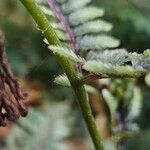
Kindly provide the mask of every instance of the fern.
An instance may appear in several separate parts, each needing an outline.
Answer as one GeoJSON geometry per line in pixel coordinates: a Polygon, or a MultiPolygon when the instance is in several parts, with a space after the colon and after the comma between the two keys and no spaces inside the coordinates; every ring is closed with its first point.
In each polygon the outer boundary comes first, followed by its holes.
{"type": "MultiPolygon", "coordinates": [[[[40,5],[41,9],[33,1],[27,0],[21,0],[33,17],[38,25],[43,34],[46,38],[44,40],[51,50],[52,50],[63,67],[67,76],[60,76],[54,80],[56,82],[68,86],[72,86],[77,97],[85,120],[89,130],[94,143],[96,149],[103,149],[103,147],[99,140],[100,138],[93,119],[90,107],[87,100],[85,90],[85,85],[92,81],[96,79],[105,78],[139,77],[147,74],[150,70],[150,50],[145,51],[143,54],[129,53],[125,50],[119,50],[120,44],[120,40],[113,37],[108,34],[113,25],[99,18],[104,15],[104,10],[90,5],[90,0],[75,0],[77,1],[69,0],[48,0],[46,1],[38,0],[38,4],[40,5]],[[91,73],[88,76],[84,75],[83,70],[91,73]],[[44,13],[51,22],[50,26],[48,21],[43,14],[44,13]],[[51,11],[48,10],[50,5],[51,11]],[[41,11],[42,8],[43,13],[41,11]],[[83,56],[84,53],[84,59],[83,56]]],[[[112,115],[114,114],[119,103],[115,101],[113,94],[109,93],[109,90],[103,91],[102,92],[105,98],[107,103],[111,109],[112,115]]]]}
{"type": "MultiPolygon", "coordinates": [[[[62,24],[64,18],[57,18],[58,14],[53,7],[52,9],[58,21],[53,24],[57,24],[61,26],[60,30],[65,31],[68,37],[68,41],[63,40],[65,45],[72,51],[78,54],[86,53],[85,57],[86,61],[82,61],[82,68],[94,75],[94,74],[98,74],[97,78],[102,78],[102,77],[106,78],[117,77],[122,78],[127,77],[131,77],[131,78],[143,76],[145,74],[150,71],[150,50],[146,50],[143,54],[132,53],[128,53],[126,49],[120,47],[120,40],[117,39],[109,35],[108,32],[112,29],[112,25],[108,22],[100,18],[104,15],[104,10],[93,6],[89,6],[90,0],[75,1],[70,0],[58,2],[58,7],[61,7],[60,11],[66,20],[65,24],[65,28],[62,24]],[[73,32],[68,32],[68,28],[70,30],[73,32]]],[[[113,98],[113,103],[111,100],[113,96],[111,93],[104,91],[102,93],[112,113],[111,113],[113,118],[119,104],[117,96],[113,98]]],[[[69,81],[66,76],[61,76],[55,79],[56,83],[69,86],[69,81]]],[[[136,111],[131,108],[129,108],[130,111],[139,112],[138,107],[136,111]]],[[[52,1],[48,0],[49,4],[52,8],[53,6],[52,1]]],[[[131,93],[127,91],[129,93],[131,98],[132,96],[133,89],[131,93]]],[[[59,52],[66,54],[64,51],[59,52]]],[[[73,55],[74,59],[77,57],[73,55]]],[[[93,77],[88,80],[91,81],[93,77]]],[[[71,53],[71,51],[69,55],[68,53],[68,58],[71,53]]],[[[84,60],[81,57],[80,60],[84,60]]],[[[73,62],[79,62],[78,60],[73,62]]],[[[123,99],[127,99],[125,96],[123,99]]],[[[67,58],[67,56],[63,57],[67,58]]],[[[57,3],[54,4],[57,5],[57,3]]]]}
{"type": "MultiPolygon", "coordinates": [[[[150,50],[145,51],[143,54],[132,53],[128,53],[125,49],[118,49],[121,41],[107,34],[112,28],[112,25],[104,20],[100,19],[104,14],[104,10],[93,6],[89,6],[90,0],[77,1],[70,1],[72,0],[64,1],[58,1],[58,3],[53,0],[48,0],[48,3],[53,11],[53,15],[50,11],[49,16],[52,19],[54,15],[57,18],[52,20],[55,22],[52,22],[53,27],[58,30],[55,26],[59,27],[59,31],[63,32],[64,36],[57,34],[59,37],[69,49],[77,54],[81,53],[82,51],[86,51],[86,59],[89,61],[85,62],[83,60],[85,59],[82,59],[70,53],[68,53],[68,50],[64,51],[61,51],[59,46],[60,53],[58,54],[64,53],[64,58],[68,58],[72,55],[72,61],[83,63],[83,68],[91,73],[108,74],[110,78],[111,76],[126,77],[133,77],[137,76],[138,77],[144,74],[150,70],[150,50]],[[65,38],[68,37],[68,40],[65,38]],[[88,60],[95,60],[91,61],[88,60]]],[[[45,11],[49,8],[45,2],[43,7],[43,2],[38,2],[45,11]]],[[[46,15],[48,11],[44,12],[46,15]]]]}

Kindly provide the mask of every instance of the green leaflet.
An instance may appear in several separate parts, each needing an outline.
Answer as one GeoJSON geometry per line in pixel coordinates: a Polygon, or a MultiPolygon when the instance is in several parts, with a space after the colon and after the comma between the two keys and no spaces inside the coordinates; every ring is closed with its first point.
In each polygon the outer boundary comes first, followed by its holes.
{"type": "MultiPolygon", "coordinates": [[[[65,41],[65,42],[69,40],[68,39],[66,33],[64,31],[57,29],[55,31],[60,40],[65,41]]],[[[48,45],[50,44],[48,42],[47,39],[42,40],[48,45]]]]}
{"type": "Polygon", "coordinates": [[[87,55],[87,60],[93,60],[100,61],[105,64],[105,63],[108,64],[119,66],[121,66],[117,68],[120,69],[121,69],[125,66],[130,66],[138,72],[142,71],[141,72],[145,70],[145,71],[149,71],[150,69],[150,58],[149,56],[150,50],[143,51],[145,52],[141,54],[133,53],[129,53],[124,49],[119,49],[117,50],[106,50],[102,52],[100,51],[98,52],[97,50],[96,52],[92,51],[87,55]]]}
{"type": "Polygon", "coordinates": [[[102,89],[102,94],[109,108],[111,113],[111,117],[113,118],[115,114],[118,104],[117,100],[108,89],[104,89],[103,91],[102,89]]]}
{"type": "Polygon", "coordinates": [[[66,33],[64,31],[57,29],[55,31],[60,40],[67,41],[68,39],[66,33]]]}
{"type": "Polygon", "coordinates": [[[90,51],[88,54],[86,59],[89,60],[96,60],[96,61],[100,60],[105,63],[109,63],[113,65],[118,65],[116,64],[121,65],[122,65],[127,61],[127,57],[128,53],[126,50],[127,49],[115,49],[113,50],[106,50],[102,52],[100,51],[90,51]]]}
{"type": "Polygon", "coordinates": [[[71,86],[69,81],[66,75],[60,75],[56,77],[54,81],[55,83],[60,85],[70,87],[71,86]]]}
{"type": "Polygon", "coordinates": [[[101,35],[93,36],[92,35],[88,36],[87,35],[81,38],[78,38],[78,41],[80,49],[84,50],[97,49],[97,50],[100,49],[110,48],[114,48],[119,46],[120,42],[119,40],[113,37],[105,35],[101,35]]]}
{"type": "Polygon", "coordinates": [[[143,56],[146,57],[150,58],[150,49],[149,49],[145,51],[144,50],[143,56]]]}
{"type": "Polygon", "coordinates": [[[84,6],[88,4],[88,3],[92,1],[90,0],[74,0],[76,1],[72,0],[68,0],[68,2],[63,4],[62,7],[63,12],[66,14],[72,13],[71,12],[83,7],[84,6]]]}
{"type": "Polygon", "coordinates": [[[141,54],[137,54],[136,52],[132,53],[129,53],[128,57],[128,61],[131,61],[134,68],[141,69],[142,68],[146,70],[150,71],[150,50],[149,49],[145,51],[141,54]]]}
{"type": "Polygon", "coordinates": [[[91,6],[89,7],[82,8],[78,10],[77,10],[69,15],[69,22],[71,26],[75,26],[85,22],[88,21],[93,20],[99,17],[103,16],[104,12],[104,10],[93,6],[93,7],[91,6]]]}
{"type": "Polygon", "coordinates": [[[94,94],[98,92],[97,89],[92,86],[88,85],[84,85],[86,91],[90,94],[94,94]]]}
{"type": "Polygon", "coordinates": [[[79,26],[77,26],[74,30],[75,35],[77,36],[81,36],[85,34],[96,33],[104,31],[107,32],[111,30],[112,29],[112,25],[109,23],[103,20],[97,20],[93,21],[87,22],[79,26]]]}
{"type": "Polygon", "coordinates": [[[84,58],[82,58],[79,56],[78,56],[67,48],[66,47],[56,46],[52,46],[52,45],[48,47],[49,49],[53,51],[53,53],[56,53],[63,57],[71,60],[75,62],[82,63],[80,64],[84,63],[85,59],[84,61],[84,58]]]}
{"type": "Polygon", "coordinates": [[[88,61],[84,64],[83,68],[88,71],[96,74],[108,75],[108,77],[135,77],[141,76],[145,71],[144,70],[140,70],[140,71],[135,69],[131,66],[120,66],[116,65],[116,66],[109,63],[104,63],[100,61],[88,61]]]}
{"type": "MultiPolygon", "coordinates": [[[[66,75],[60,75],[56,77],[54,81],[55,83],[63,86],[70,87],[71,86],[69,81],[66,75]]],[[[96,89],[93,87],[89,85],[83,85],[85,86],[85,90],[89,93],[94,94],[92,93],[97,93],[98,92],[97,89],[96,89]]]]}
{"type": "Polygon", "coordinates": [[[145,80],[146,84],[150,87],[150,72],[146,75],[145,80]]]}
{"type": "Polygon", "coordinates": [[[134,87],[133,92],[133,97],[130,104],[129,109],[129,110],[126,120],[133,120],[133,119],[138,117],[141,110],[142,104],[142,95],[141,91],[138,87],[134,87]]]}

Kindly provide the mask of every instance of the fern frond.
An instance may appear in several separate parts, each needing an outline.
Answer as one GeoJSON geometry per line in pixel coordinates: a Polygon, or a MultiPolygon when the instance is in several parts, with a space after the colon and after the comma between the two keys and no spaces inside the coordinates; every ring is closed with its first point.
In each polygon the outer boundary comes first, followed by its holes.
{"type": "Polygon", "coordinates": [[[150,71],[150,58],[149,56],[150,50],[146,50],[143,54],[131,53],[126,52],[128,51],[122,50],[114,50],[110,51],[106,50],[103,52],[99,52],[95,54],[91,57],[92,56],[87,57],[89,58],[89,61],[86,62],[83,67],[86,70],[94,73],[109,74],[116,75],[116,76],[120,74],[120,75],[125,76],[139,76],[146,73],[146,72],[150,71]]]}
{"type": "MultiPolygon", "coordinates": [[[[129,53],[124,49],[117,49],[120,44],[120,40],[106,34],[104,33],[111,30],[112,26],[111,24],[103,20],[97,19],[104,15],[104,10],[96,7],[88,5],[90,2],[90,0],[84,0],[80,1],[80,0],[75,1],[69,0],[57,0],[58,4],[53,1],[49,1],[51,7],[56,17],[56,21],[55,18],[52,23],[53,27],[57,28],[56,32],[59,38],[65,45],[70,43],[69,49],[64,47],[50,46],[49,47],[53,52],[58,54],[63,57],[71,60],[76,63],[80,63],[83,64],[83,69],[93,73],[104,75],[108,75],[109,78],[112,74],[112,77],[134,77],[134,76],[138,77],[146,73],[145,72],[150,70],[150,51],[148,50],[141,54],[133,53],[129,53]],[[84,59],[76,54],[79,53],[79,49],[83,51],[91,50],[87,54],[87,60],[90,60],[85,63],[84,59]]],[[[42,9],[44,13],[53,16],[52,12],[47,10],[47,6],[46,8],[42,4],[42,9]]],[[[48,42],[45,40],[46,44],[48,42]]]]}
{"type": "MultiPolygon", "coordinates": [[[[135,69],[140,71],[143,69],[148,71],[150,67],[149,64],[149,49],[142,54],[133,53],[129,54],[123,49],[117,49],[120,44],[120,40],[106,34],[104,34],[112,29],[112,25],[104,20],[98,19],[100,17],[104,15],[104,10],[96,7],[88,5],[90,2],[90,0],[84,0],[80,1],[80,0],[75,1],[69,0],[57,0],[58,4],[53,0],[49,2],[51,7],[53,6],[56,8],[52,8],[56,17],[56,19],[52,19],[52,25],[56,30],[57,34],[59,38],[63,43],[68,45],[70,41],[70,49],[66,51],[66,57],[76,62],[83,63],[83,59],[80,58],[76,55],[79,53],[79,49],[84,51],[86,50],[90,50],[90,53],[87,52],[87,60],[95,60],[104,63],[106,63],[105,67],[110,65],[125,65],[131,62],[131,66],[124,66],[118,67],[119,73],[123,72],[122,69],[126,68],[127,71],[131,73],[135,69]],[[69,50],[74,52],[77,54],[70,53],[69,54],[69,50]]],[[[44,6],[42,1],[42,8],[44,13],[52,16],[52,12],[47,10],[47,5],[44,6]]],[[[114,69],[112,72],[117,70],[114,66],[114,69]]],[[[59,54],[63,55],[60,51],[59,54]]]]}
{"type": "Polygon", "coordinates": [[[125,65],[127,66],[115,66],[109,63],[104,63],[100,61],[88,61],[84,64],[83,68],[88,71],[92,73],[97,74],[108,75],[108,77],[138,77],[142,75],[142,73],[143,75],[145,71],[144,70],[140,70],[140,71],[133,68],[134,67],[129,66],[125,65]]]}

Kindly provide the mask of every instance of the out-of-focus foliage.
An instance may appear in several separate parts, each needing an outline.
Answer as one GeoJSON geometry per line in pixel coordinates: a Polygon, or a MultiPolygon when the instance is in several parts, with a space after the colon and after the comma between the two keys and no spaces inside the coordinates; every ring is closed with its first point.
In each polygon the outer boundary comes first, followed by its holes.
{"type": "Polygon", "coordinates": [[[101,6],[101,7],[105,8],[106,14],[106,19],[113,23],[114,27],[113,31],[112,32],[114,36],[122,40],[122,46],[126,48],[131,51],[135,50],[139,52],[140,52],[140,50],[148,49],[150,44],[150,12],[150,1],[148,0],[141,1],[139,0],[100,0],[102,1],[97,0],[93,0],[96,4],[101,6]],[[132,2],[135,1],[134,3],[132,2]],[[147,9],[144,8],[146,7],[147,9]],[[138,8],[137,6],[138,4],[138,8]]]}
{"type": "Polygon", "coordinates": [[[70,115],[69,116],[70,107],[68,103],[61,103],[57,104],[49,103],[44,109],[40,110],[41,109],[38,110],[31,108],[30,109],[29,117],[21,119],[17,122],[16,126],[13,127],[11,134],[7,141],[7,148],[10,150],[21,150],[41,149],[45,150],[49,150],[53,149],[57,150],[61,149],[62,150],[69,150],[69,145],[67,145],[67,139],[70,135],[70,130],[72,119],[70,115]],[[50,110],[48,105],[50,105],[51,109],[50,110]]]}
{"type": "Polygon", "coordinates": [[[20,75],[27,76],[26,78],[28,79],[33,78],[39,78],[46,82],[52,80],[55,73],[57,73],[60,69],[57,64],[53,56],[47,49],[42,40],[41,36],[35,29],[31,18],[27,13],[21,6],[18,0],[17,2],[11,1],[7,1],[5,2],[1,1],[2,4],[0,6],[1,11],[0,16],[0,25],[1,29],[5,32],[6,38],[6,45],[8,56],[14,71],[18,74],[20,75]],[[48,74],[51,72],[51,75],[48,74]],[[18,10],[22,10],[21,12],[18,10]]]}

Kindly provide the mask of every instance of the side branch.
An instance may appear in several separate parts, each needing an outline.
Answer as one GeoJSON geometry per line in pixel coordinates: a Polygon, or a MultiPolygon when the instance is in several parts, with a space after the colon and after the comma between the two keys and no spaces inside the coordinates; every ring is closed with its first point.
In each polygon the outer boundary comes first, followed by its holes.
{"type": "Polygon", "coordinates": [[[134,73],[134,75],[123,75],[119,74],[121,75],[116,74],[112,74],[108,75],[110,74],[104,75],[106,74],[101,75],[103,74],[95,74],[93,73],[92,75],[92,73],[88,75],[84,76],[80,78],[79,79],[79,83],[83,84],[82,85],[91,83],[92,82],[99,79],[109,78],[113,79],[111,78],[138,78],[143,76],[144,75],[145,75],[144,71],[143,73],[139,74],[138,73],[136,77],[134,73]]]}

